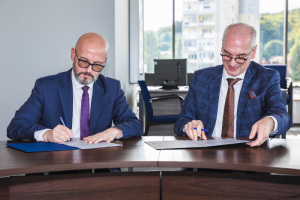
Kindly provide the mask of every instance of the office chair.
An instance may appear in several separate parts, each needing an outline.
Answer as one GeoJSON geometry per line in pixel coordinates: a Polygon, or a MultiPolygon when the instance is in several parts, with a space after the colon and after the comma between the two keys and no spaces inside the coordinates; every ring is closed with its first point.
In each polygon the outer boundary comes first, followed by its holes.
{"type": "Polygon", "coordinates": [[[286,96],[286,105],[288,105],[288,111],[291,121],[291,128],[293,125],[293,88],[292,79],[286,77],[286,65],[272,64],[266,64],[268,65],[263,65],[267,68],[273,69],[279,72],[280,74],[280,85],[282,89],[288,89],[286,96]]]}
{"type": "Polygon", "coordinates": [[[184,101],[184,98],[176,94],[170,95],[159,96],[155,97],[151,97],[146,84],[144,80],[139,80],[138,83],[141,89],[142,95],[143,97],[146,110],[146,126],[144,135],[147,136],[149,130],[150,124],[157,123],[162,123],[175,122],[178,116],[179,115],[167,115],[157,116],[153,116],[153,106],[152,102],[157,101],[161,101],[170,99],[174,99],[176,98],[180,100],[181,107],[184,101]]]}

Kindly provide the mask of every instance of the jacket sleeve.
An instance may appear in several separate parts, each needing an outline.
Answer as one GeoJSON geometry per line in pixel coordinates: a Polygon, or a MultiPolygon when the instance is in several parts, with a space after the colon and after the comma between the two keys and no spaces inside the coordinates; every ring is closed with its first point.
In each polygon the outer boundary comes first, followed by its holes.
{"type": "Polygon", "coordinates": [[[289,130],[291,122],[286,107],[285,103],[283,102],[281,89],[280,88],[280,76],[278,72],[276,71],[274,75],[272,77],[269,83],[269,86],[265,96],[266,114],[266,116],[271,116],[275,117],[278,123],[278,131],[275,135],[280,135],[284,133],[289,130]]]}
{"type": "Polygon", "coordinates": [[[46,128],[38,124],[41,119],[43,110],[43,91],[42,86],[39,80],[37,80],[30,96],[26,102],[21,106],[19,110],[17,110],[15,115],[8,126],[7,131],[7,137],[14,140],[32,141],[36,141],[34,137],[34,132],[39,130],[46,129],[46,128]]]}
{"type": "Polygon", "coordinates": [[[185,125],[193,120],[196,120],[197,113],[196,105],[197,107],[197,101],[195,93],[195,85],[196,79],[194,74],[194,77],[190,83],[188,93],[185,99],[180,113],[174,125],[174,131],[176,135],[181,136],[186,136],[186,133],[184,132],[183,131],[185,125]]]}
{"type": "Polygon", "coordinates": [[[114,125],[122,131],[123,137],[121,138],[126,138],[136,136],[141,136],[142,134],[142,127],[139,121],[136,116],[131,109],[125,98],[123,90],[121,88],[120,82],[118,82],[117,89],[116,100],[115,98],[113,113],[113,121],[114,125]]]}

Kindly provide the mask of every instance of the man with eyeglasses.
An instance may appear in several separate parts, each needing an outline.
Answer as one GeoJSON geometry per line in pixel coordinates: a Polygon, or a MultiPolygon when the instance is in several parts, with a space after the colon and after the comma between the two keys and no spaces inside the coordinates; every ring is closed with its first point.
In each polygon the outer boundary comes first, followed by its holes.
{"type": "Polygon", "coordinates": [[[81,36],[78,40],[75,47],[71,49],[71,58],[73,62],[73,68],[65,72],[50,76],[38,79],[30,97],[19,109],[9,125],[7,131],[7,136],[13,140],[34,141],[41,141],[61,143],[72,140],[70,138],[78,138],[82,139],[87,143],[98,143],[102,141],[110,142],[115,139],[126,138],[134,136],[140,136],[142,132],[142,128],[138,120],[126,101],[124,94],[119,81],[101,75],[101,71],[105,67],[109,46],[106,40],[101,36],[95,33],[88,33],[81,36]],[[114,125],[112,128],[112,121],[114,125]]]}
{"type": "Polygon", "coordinates": [[[254,59],[257,47],[255,44],[256,36],[256,32],[253,27],[242,23],[228,25],[223,34],[221,54],[223,65],[203,69],[196,71],[190,84],[189,90],[180,114],[174,126],[174,130],[177,135],[186,136],[193,140],[197,140],[199,136],[205,141],[208,136],[217,137],[248,137],[255,140],[247,144],[252,147],[261,145],[270,137],[274,137],[285,133],[290,127],[290,119],[281,96],[280,81],[280,77],[278,72],[272,69],[268,69],[250,60],[254,59]]]}

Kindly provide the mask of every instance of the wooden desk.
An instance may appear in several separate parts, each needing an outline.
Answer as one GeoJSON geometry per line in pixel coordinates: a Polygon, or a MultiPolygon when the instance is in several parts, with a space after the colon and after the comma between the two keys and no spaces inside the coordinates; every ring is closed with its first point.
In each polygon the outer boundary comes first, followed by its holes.
{"type": "Polygon", "coordinates": [[[117,147],[81,150],[58,151],[54,152],[26,153],[7,147],[4,141],[0,141],[0,176],[11,176],[7,178],[0,178],[0,199],[10,198],[35,199],[48,197],[55,198],[77,198],[96,199],[100,197],[118,199],[159,199],[160,183],[159,172],[110,173],[67,175],[61,175],[13,177],[11,175],[46,172],[102,168],[135,167],[186,167],[219,170],[233,170],[239,172],[243,171],[273,173],[286,174],[284,175],[244,174],[221,172],[162,172],[162,199],[190,199],[202,197],[241,199],[249,197],[249,199],[276,198],[284,199],[290,197],[300,199],[300,140],[292,140],[276,139],[270,140],[261,146],[252,148],[244,144],[198,149],[164,150],[156,150],[144,143],[144,141],[179,140],[188,139],[184,137],[149,137],[135,137],[120,141],[124,147],[117,147]]]}
{"type": "MultiPolygon", "coordinates": [[[[125,140],[119,140],[124,146],[118,147],[78,150],[59,151],[51,152],[27,153],[5,146],[6,141],[0,141],[0,177],[5,176],[11,176],[10,178],[0,178],[0,199],[62,199],[100,199],[136,199],[136,197],[143,199],[159,199],[160,185],[160,179],[159,172],[130,173],[109,173],[64,175],[32,176],[24,176],[12,177],[11,175],[58,171],[79,170],[86,169],[130,167],[157,167],[157,160],[160,153],[143,142],[149,138],[136,137],[125,140]]],[[[157,138],[158,140],[163,138],[157,138]]]]}
{"type": "MultiPolygon", "coordinates": [[[[266,199],[300,199],[300,140],[294,140],[274,139],[268,141],[261,146],[252,148],[244,144],[240,144],[213,148],[172,150],[162,150],[159,157],[158,167],[178,167],[201,168],[200,172],[162,172],[162,199],[266,199]],[[277,175],[245,173],[245,171],[254,172],[277,173],[286,175],[277,175]],[[287,175],[295,175],[293,176],[285,176],[287,175]],[[233,174],[232,170],[236,171],[233,174]]],[[[180,140],[185,138],[164,137],[164,140],[180,140]]]]}

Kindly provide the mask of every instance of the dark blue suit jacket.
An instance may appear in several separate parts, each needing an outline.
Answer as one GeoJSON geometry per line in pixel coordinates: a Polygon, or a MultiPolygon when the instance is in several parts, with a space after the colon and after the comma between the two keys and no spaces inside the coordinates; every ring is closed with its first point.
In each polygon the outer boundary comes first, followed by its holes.
{"type": "MultiPolygon", "coordinates": [[[[37,80],[29,98],[16,113],[7,129],[7,136],[14,140],[35,141],[34,132],[47,128],[52,129],[59,124],[61,124],[60,117],[62,117],[65,121],[66,126],[70,129],[72,129],[73,95],[71,75],[72,68],[69,71],[60,73],[56,75],[48,76],[37,80]]],[[[138,120],[126,101],[124,94],[119,81],[100,75],[96,82],[94,83],[90,118],[90,136],[103,131],[111,127],[113,122],[115,126],[122,130],[123,138],[135,136],[140,136],[142,133],[142,128],[138,120]]]]}
{"type": "MultiPolygon", "coordinates": [[[[236,137],[249,137],[253,124],[266,116],[272,116],[276,118],[278,123],[278,131],[276,135],[284,134],[290,127],[290,119],[285,105],[282,99],[282,95],[280,87],[280,77],[278,72],[274,70],[265,68],[255,62],[251,62],[246,72],[240,94],[237,111],[236,137]],[[252,99],[249,99],[249,92],[254,91],[256,97],[252,99]]],[[[180,114],[174,126],[174,130],[177,135],[186,135],[183,131],[184,126],[192,120],[201,120],[208,131],[206,132],[206,136],[211,136],[213,132],[216,122],[219,98],[223,69],[223,65],[219,65],[219,66],[203,69],[196,71],[190,84],[189,90],[180,114]]]]}

